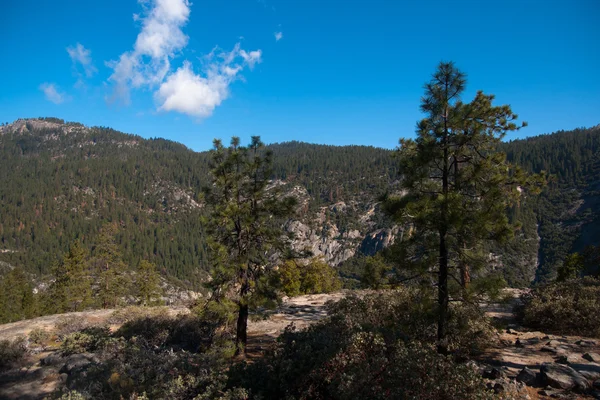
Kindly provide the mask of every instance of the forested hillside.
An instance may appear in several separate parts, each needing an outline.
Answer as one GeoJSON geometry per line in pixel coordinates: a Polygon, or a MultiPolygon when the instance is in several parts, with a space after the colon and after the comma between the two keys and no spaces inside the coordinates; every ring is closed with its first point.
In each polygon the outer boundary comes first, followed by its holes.
{"type": "Polygon", "coordinates": [[[539,257],[539,267],[536,273],[536,280],[542,282],[554,278],[558,267],[570,252],[583,250],[585,246],[600,244],[600,125],[589,129],[584,128],[533,137],[504,144],[503,149],[507,154],[508,159],[522,166],[529,171],[538,172],[544,170],[551,174],[551,181],[542,196],[528,204],[536,214],[539,227],[538,231],[541,238],[539,257]]]}
{"type": "MultiPolygon", "coordinates": [[[[90,128],[52,118],[20,120],[0,128],[0,262],[22,267],[37,275],[47,274],[53,261],[63,254],[74,239],[79,239],[88,249],[93,247],[100,229],[105,222],[116,221],[119,225],[117,238],[126,264],[135,265],[143,258],[157,265],[162,273],[193,284],[200,282],[207,268],[207,252],[200,217],[203,208],[202,189],[208,182],[208,153],[196,153],[177,143],[161,139],[146,139],[101,127],[90,128]]],[[[600,128],[594,127],[515,141],[502,145],[509,159],[532,171],[546,170],[557,177],[539,199],[526,199],[519,208],[509,211],[509,216],[524,223],[515,241],[496,251],[501,254],[497,260],[510,284],[523,286],[528,284],[534,273],[539,281],[552,277],[565,255],[588,244],[598,244],[600,184],[600,128]],[[538,250],[538,232],[541,237],[539,267],[536,272],[536,254],[538,250]]],[[[369,235],[379,239],[394,227],[377,208],[378,196],[392,189],[400,175],[390,150],[361,146],[327,146],[290,142],[268,146],[274,153],[274,180],[299,197],[298,219],[303,224],[293,226],[306,243],[312,243],[334,264],[356,255],[369,235]]]]}
{"type": "MultiPolygon", "coordinates": [[[[117,221],[120,227],[117,238],[126,264],[137,265],[140,259],[147,259],[161,268],[163,273],[191,283],[199,283],[208,267],[206,261],[206,246],[200,221],[202,209],[202,189],[208,182],[208,153],[196,153],[179,144],[161,139],[145,139],[101,127],[88,128],[76,123],[66,123],[54,118],[19,120],[0,128],[0,155],[2,162],[0,177],[0,260],[39,275],[48,273],[53,260],[60,258],[73,240],[78,239],[88,248],[92,248],[103,223],[117,221]]],[[[305,197],[302,211],[322,212],[328,220],[330,212],[320,208],[344,200],[363,200],[355,208],[359,212],[389,185],[390,180],[397,174],[387,150],[357,146],[345,147],[321,146],[292,142],[270,146],[275,152],[275,178],[291,187],[300,186],[305,197]]],[[[341,230],[357,217],[346,209],[343,213],[331,211],[332,217],[341,230]]]]}

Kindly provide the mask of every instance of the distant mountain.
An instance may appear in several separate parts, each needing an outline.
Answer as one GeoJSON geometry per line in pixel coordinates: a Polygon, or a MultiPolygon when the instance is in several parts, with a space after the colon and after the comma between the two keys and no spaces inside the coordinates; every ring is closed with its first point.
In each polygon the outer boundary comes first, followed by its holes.
{"type": "MultiPolygon", "coordinates": [[[[201,188],[208,183],[209,152],[196,153],[180,144],[162,139],[146,139],[101,127],[89,127],[52,118],[18,120],[0,128],[0,262],[22,267],[39,275],[47,274],[52,262],[64,252],[72,240],[79,238],[90,249],[102,224],[108,221],[118,221],[121,227],[118,239],[126,262],[132,265],[144,257],[159,266],[164,274],[195,286],[205,277],[209,264],[200,216],[203,210],[201,188]]],[[[287,192],[299,199],[298,216],[285,226],[296,235],[294,247],[310,249],[335,266],[361,253],[371,254],[390,244],[404,229],[394,225],[380,211],[377,198],[398,183],[399,174],[390,150],[361,146],[330,146],[291,142],[269,145],[275,156],[273,184],[284,185],[287,192]]],[[[494,250],[496,267],[501,268],[510,284],[527,285],[536,275],[541,281],[551,276],[568,251],[599,240],[595,233],[600,225],[597,203],[600,178],[599,159],[600,128],[596,127],[510,142],[503,145],[508,157],[533,171],[545,169],[557,175],[557,180],[540,199],[526,199],[519,209],[509,210],[510,217],[524,220],[523,228],[515,242],[494,250]]]]}

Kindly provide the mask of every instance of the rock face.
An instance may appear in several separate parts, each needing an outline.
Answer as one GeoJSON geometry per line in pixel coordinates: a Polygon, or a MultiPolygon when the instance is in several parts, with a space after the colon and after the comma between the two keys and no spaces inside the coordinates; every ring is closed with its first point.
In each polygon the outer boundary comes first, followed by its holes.
{"type": "Polygon", "coordinates": [[[543,384],[548,385],[554,388],[568,390],[573,389],[582,392],[586,391],[590,388],[590,384],[587,379],[571,367],[564,365],[552,363],[544,363],[540,368],[540,373],[543,384]]]}
{"type": "Polygon", "coordinates": [[[399,231],[398,226],[393,228],[387,228],[379,229],[367,234],[361,243],[360,248],[360,252],[366,255],[371,256],[383,249],[393,244],[396,237],[399,231]]]}
{"type": "Polygon", "coordinates": [[[340,201],[332,205],[321,207],[314,215],[308,211],[310,197],[304,188],[293,187],[288,194],[298,199],[298,214],[301,218],[289,221],[285,226],[286,230],[293,234],[292,249],[297,252],[308,251],[315,257],[323,257],[329,265],[336,266],[357,254],[373,255],[378,251],[391,245],[402,231],[398,226],[382,228],[371,220],[381,212],[377,203],[367,204],[355,201],[344,202],[340,201]],[[349,226],[340,221],[355,221],[349,226]]]}

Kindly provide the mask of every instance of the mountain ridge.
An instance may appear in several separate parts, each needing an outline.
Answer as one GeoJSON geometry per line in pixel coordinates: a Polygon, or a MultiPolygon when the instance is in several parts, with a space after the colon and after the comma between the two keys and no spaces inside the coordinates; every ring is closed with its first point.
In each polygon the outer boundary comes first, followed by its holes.
{"type": "MultiPolygon", "coordinates": [[[[118,239],[127,262],[133,265],[142,258],[148,258],[159,266],[163,274],[197,285],[204,279],[209,263],[199,217],[202,209],[201,188],[208,184],[209,152],[196,152],[177,142],[158,138],[148,139],[102,127],[91,127],[50,117],[41,119],[22,119],[0,127],[0,154],[7,166],[0,174],[0,210],[5,217],[0,223],[0,249],[19,251],[14,253],[0,253],[0,261],[23,267],[40,275],[46,274],[52,261],[61,255],[73,239],[81,239],[90,249],[102,221],[118,221],[122,229],[118,239]]],[[[393,242],[392,234],[403,230],[390,222],[377,206],[380,195],[393,189],[399,178],[399,173],[392,156],[393,150],[361,145],[337,146],[291,141],[267,145],[274,153],[274,180],[278,180],[300,199],[299,218],[289,223],[296,236],[296,248],[307,247],[335,266],[363,252],[370,254],[393,242]]],[[[579,238],[567,229],[560,231],[559,237],[572,236],[559,252],[551,253],[545,242],[552,242],[552,234],[544,231],[550,225],[568,220],[563,206],[553,207],[548,198],[566,198],[570,187],[580,194],[569,197],[597,199],[597,192],[584,189],[585,182],[600,176],[600,168],[588,168],[589,161],[600,164],[600,131],[598,127],[562,132],[506,142],[501,145],[509,159],[536,173],[547,166],[558,178],[541,200],[534,200],[511,213],[511,219],[528,219],[519,235],[522,239],[499,250],[504,256],[504,274],[511,285],[524,286],[536,275],[540,281],[551,278],[558,264],[579,238]],[[537,239],[539,233],[542,271],[537,267],[537,239]],[[568,137],[573,147],[567,155],[564,137],[568,137]],[[573,136],[589,138],[582,141],[572,140],[573,136]]],[[[596,224],[597,215],[588,211],[582,225],[596,224]]]]}

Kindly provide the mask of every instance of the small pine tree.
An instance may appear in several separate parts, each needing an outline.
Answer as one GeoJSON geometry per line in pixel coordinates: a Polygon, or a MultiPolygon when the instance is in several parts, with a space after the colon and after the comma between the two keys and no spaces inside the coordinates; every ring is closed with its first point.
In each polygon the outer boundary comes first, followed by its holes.
{"type": "Polygon", "coordinates": [[[275,266],[273,255],[289,253],[289,238],[285,236],[283,226],[284,219],[292,213],[295,202],[294,198],[281,196],[277,187],[268,188],[272,173],[272,152],[262,150],[263,144],[258,136],[254,136],[249,147],[241,147],[239,137],[232,138],[230,146],[226,149],[220,140],[215,139],[212,154],[211,186],[205,188],[205,197],[210,213],[205,222],[209,236],[209,244],[212,255],[213,267],[211,273],[212,279],[208,284],[216,301],[226,297],[237,305],[236,354],[245,353],[247,338],[247,324],[250,307],[271,300],[277,294],[268,285],[268,274],[275,266]]]}
{"type": "Polygon", "coordinates": [[[161,298],[162,294],[162,290],[160,284],[160,276],[154,264],[153,264],[146,260],[141,260],[138,265],[136,278],[138,303],[143,306],[160,305],[162,302],[161,298]]]}
{"type": "Polygon", "coordinates": [[[64,255],[62,261],[55,263],[52,269],[54,280],[50,286],[46,296],[47,300],[45,306],[47,312],[61,313],[65,312],[80,311],[84,310],[92,304],[92,288],[91,279],[88,269],[88,263],[86,251],[82,246],[79,241],[74,241],[71,245],[68,252],[64,255]]]}
{"type": "Polygon", "coordinates": [[[96,295],[102,308],[108,308],[115,307],[121,304],[123,299],[130,291],[131,280],[127,273],[127,268],[122,259],[121,253],[116,242],[116,235],[118,231],[116,224],[105,224],[100,231],[94,253],[94,264],[97,269],[97,291],[96,295]]]}

